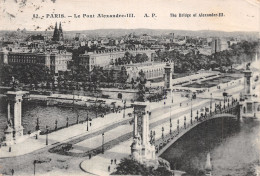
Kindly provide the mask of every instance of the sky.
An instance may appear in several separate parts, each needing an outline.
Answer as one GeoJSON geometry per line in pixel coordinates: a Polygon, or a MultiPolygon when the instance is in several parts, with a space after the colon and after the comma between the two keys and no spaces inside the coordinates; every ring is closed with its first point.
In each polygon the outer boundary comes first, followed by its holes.
{"type": "Polygon", "coordinates": [[[144,28],[157,29],[190,30],[210,30],[233,31],[260,31],[260,0],[108,0],[23,0],[0,0],[0,30],[15,30],[18,28],[22,29],[43,31],[52,29],[56,22],[61,22],[65,31],[78,30],[109,29],[113,28],[128,29],[144,28]],[[82,14],[96,15],[99,14],[126,14],[132,12],[136,18],[82,18],[82,14]],[[223,13],[224,17],[198,17],[199,13],[207,14],[210,13],[223,13]],[[65,18],[46,18],[46,14],[64,14],[65,18]],[[191,17],[179,17],[179,13],[191,14],[191,17]],[[150,16],[153,12],[157,17],[144,17],[146,13],[150,16]],[[41,18],[33,18],[33,14],[38,14],[41,18]],[[81,15],[81,18],[74,18],[74,14],[81,15]],[[170,17],[171,13],[177,14],[177,17],[170,17]],[[197,16],[193,17],[196,12],[197,16]]]}

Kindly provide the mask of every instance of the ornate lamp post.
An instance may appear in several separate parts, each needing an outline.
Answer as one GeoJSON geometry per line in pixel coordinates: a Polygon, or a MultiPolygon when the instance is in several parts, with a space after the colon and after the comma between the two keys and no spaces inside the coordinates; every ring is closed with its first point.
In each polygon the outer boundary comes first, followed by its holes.
{"type": "Polygon", "coordinates": [[[68,127],[69,126],[68,121],[69,120],[67,116],[66,121],[66,127],[68,127]]]}
{"type": "Polygon", "coordinates": [[[212,114],[212,93],[209,95],[211,95],[210,104],[210,114],[212,114]]]}
{"type": "Polygon", "coordinates": [[[155,135],[156,135],[155,131],[153,131],[153,143],[155,143],[155,135]]]}
{"type": "Polygon", "coordinates": [[[184,116],[184,127],[186,130],[186,116],[184,116]]]}
{"type": "Polygon", "coordinates": [[[48,126],[46,124],[46,145],[48,145],[48,134],[49,130],[48,132],[48,126]]]}
{"type": "Polygon", "coordinates": [[[179,118],[177,121],[177,131],[179,135],[179,118]]]}
{"type": "Polygon", "coordinates": [[[190,116],[191,114],[191,121],[190,119],[192,125],[192,115],[193,117],[192,108],[192,95],[191,97],[191,111],[190,116]]]}
{"type": "Polygon", "coordinates": [[[171,130],[172,126],[172,122],[170,117],[170,134],[172,134],[172,128],[171,130]]]}
{"type": "Polygon", "coordinates": [[[79,114],[77,109],[77,119],[76,124],[80,123],[79,122],[79,114]]]}
{"type": "Polygon", "coordinates": [[[166,91],[163,87],[164,100],[164,106],[166,103],[166,91]]]}
{"type": "Polygon", "coordinates": [[[40,130],[39,129],[39,118],[37,118],[36,127],[36,131],[40,130]]]}
{"type": "Polygon", "coordinates": [[[125,118],[125,114],[126,104],[126,99],[124,102],[124,107],[123,118],[125,118]]]}
{"type": "Polygon", "coordinates": [[[104,133],[102,133],[102,154],[104,154],[104,133]]]}
{"type": "Polygon", "coordinates": [[[95,108],[95,113],[97,119],[97,109],[98,109],[96,105],[95,108]]]}
{"type": "Polygon", "coordinates": [[[36,173],[36,165],[37,161],[35,159],[33,163],[34,167],[34,176],[36,173]]]}
{"type": "Polygon", "coordinates": [[[150,134],[150,144],[154,143],[153,142],[153,131],[151,129],[150,134]]]}
{"type": "Polygon", "coordinates": [[[57,126],[58,122],[56,118],[55,123],[55,132],[57,130],[57,126]]]}
{"type": "Polygon", "coordinates": [[[89,131],[89,123],[88,110],[87,111],[87,120],[86,118],[87,122],[87,131],[89,131]]]}
{"type": "Polygon", "coordinates": [[[173,105],[170,105],[170,125],[171,123],[171,106],[173,105]]]}
{"type": "Polygon", "coordinates": [[[172,93],[173,90],[171,88],[171,93],[172,103],[173,105],[173,91],[172,93]]]}
{"type": "Polygon", "coordinates": [[[96,96],[95,107],[95,113],[97,119],[97,100],[98,96],[96,92],[96,96]]]}

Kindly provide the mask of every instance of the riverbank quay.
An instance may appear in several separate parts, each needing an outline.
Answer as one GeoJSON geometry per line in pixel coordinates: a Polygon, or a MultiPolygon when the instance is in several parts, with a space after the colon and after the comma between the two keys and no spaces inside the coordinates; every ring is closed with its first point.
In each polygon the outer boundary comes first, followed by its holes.
{"type": "Polygon", "coordinates": [[[88,106],[94,105],[95,106],[108,106],[111,108],[118,108],[118,107],[122,108],[125,106],[124,105],[128,107],[132,104],[131,103],[130,101],[126,101],[119,99],[110,99],[95,97],[84,96],[68,94],[55,94],[49,95],[51,96],[45,95],[29,94],[28,99],[31,101],[33,101],[41,103],[45,105],[52,106],[56,106],[54,105],[72,108],[74,106],[76,106],[78,108],[85,108],[88,106]]]}
{"type": "MultiPolygon", "coordinates": [[[[13,157],[26,154],[42,148],[50,146],[54,147],[56,145],[72,140],[72,139],[99,131],[103,130],[108,127],[112,125],[119,126],[123,123],[128,123],[129,125],[129,121],[133,118],[126,115],[124,119],[123,116],[123,111],[122,111],[116,115],[113,113],[105,115],[104,118],[96,118],[92,120],[92,124],[90,125],[89,123],[88,132],[87,129],[87,122],[67,127],[69,128],[64,128],[60,130],[47,134],[43,135],[29,137],[29,138],[20,143],[10,146],[2,146],[0,149],[0,158],[13,157]],[[11,147],[11,151],[10,153],[10,148],[11,147]]],[[[128,110],[127,108],[125,113],[129,113],[133,111],[130,107],[128,110]]]]}

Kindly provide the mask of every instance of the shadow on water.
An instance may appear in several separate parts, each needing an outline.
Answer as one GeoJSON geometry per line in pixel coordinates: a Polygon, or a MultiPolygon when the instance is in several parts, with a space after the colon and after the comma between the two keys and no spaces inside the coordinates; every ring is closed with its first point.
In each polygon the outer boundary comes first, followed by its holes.
{"type": "Polygon", "coordinates": [[[171,163],[171,168],[174,169],[186,171],[189,175],[196,176],[205,175],[204,168],[205,166],[207,153],[210,152],[212,160],[211,161],[213,168],[212,174],[218,176],[239,175],[243,176],[248,175],[255,175],[254,167],[259,158],[259,142],[258,142],[260,134],[260,122],[256,120],[247,120],[243,122],[240,122],[235,119],[229,118],[219,118],[217,119],[213,119],[201,124],[186,134],[163,153],[161,157],[167,160],[171,163]]]}

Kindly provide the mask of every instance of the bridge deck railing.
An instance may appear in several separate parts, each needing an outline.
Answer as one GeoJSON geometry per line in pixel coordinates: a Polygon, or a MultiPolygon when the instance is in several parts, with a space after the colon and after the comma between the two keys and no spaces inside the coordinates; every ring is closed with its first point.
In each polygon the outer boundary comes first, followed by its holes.
{"type": "Polygon", "coordinates": [[[194,127],[203,122],[207,120],[212,119],[218,114],[227,114],[238,115],[237,113],[239,109],[236,109],[239,107],[237,102],[233,102],[230,106],[229,103],[226,107],[220,108],[212,112],[206,113],[203,116],[202,113],[200,117],[196,116],[194,120],[183,124],[185,125],[177,127],[178,128],[174,130],[169,132],[169,133],[156,140],[155,140],[154,144],[156,149],[156,153],[159,153],[160,150],[164,148],[167,144],[173,140],[175,140],[175,141],[181,136],[194,127]]]}

